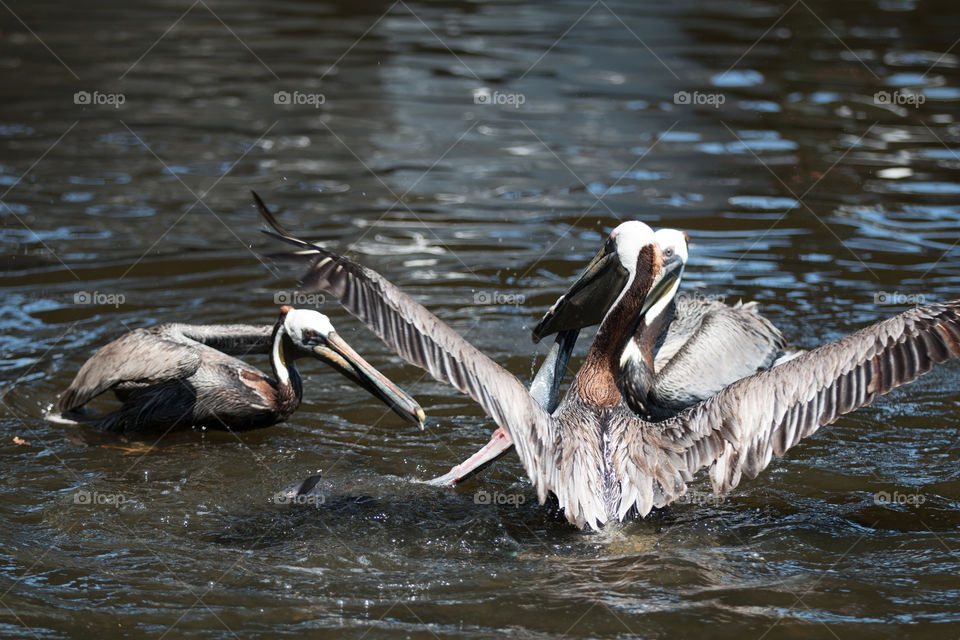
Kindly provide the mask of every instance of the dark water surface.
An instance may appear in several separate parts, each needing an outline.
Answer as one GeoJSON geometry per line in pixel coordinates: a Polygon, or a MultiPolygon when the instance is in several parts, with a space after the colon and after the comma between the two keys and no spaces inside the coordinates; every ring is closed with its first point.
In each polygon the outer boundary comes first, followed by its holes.
{"type": "Polygon", "coordinates": [[[756,300],[797,347],[812,347],[914,305],[957,297],[960,260],[960,4],[945,1],[763,2],[299,2],[38,2],[5,3],[0,10],[0,204],[3,302],[0,311],[0,636],[7,638],[115,637],[624,638],[956,638],[960,633],[960,383],[953,363],[823,430],[720,503],[702,479],[689,500],[648,518],[592,534],[574,531],[537,501],[514,455],[456,490],[438,490],[411,481],[438,474],[486,440],[492,426],[474,402],[406,365],[332,301],[315,301],[359,352],[422,401],[430,420],[421,434],[318,363],[305,363],[306,402],[290,422],[252,434],[186,432],[156,439],[123,439],[47,423],[41,418],[87,356],[127,329],[165,321],[271,323],[298,270],[257,258],[275,247],[263,236],[247,190],[257,189],[292,228],[346,251],[398,284],[492,357],[525,379],[546,347],[532,347],[528,329],[621,219],[687,229],[693,241],[685,292],[756,300]],[[271,504],[274,492],[319,469],[324,473],[325,505],[294,507],[271,504]]]}

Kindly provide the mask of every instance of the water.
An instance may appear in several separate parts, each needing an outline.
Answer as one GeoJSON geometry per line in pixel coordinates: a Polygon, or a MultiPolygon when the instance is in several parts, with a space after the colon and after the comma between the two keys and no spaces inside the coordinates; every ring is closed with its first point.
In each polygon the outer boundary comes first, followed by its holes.
{"type": "Polygon", "coordinates": [[[693,241],[685,291],[756,301],[797,347],[812,347],[915,304],[956,298],[960,178],[958,7],[955,3],[901,1],[749,3],[678,1],[661,6],[630,3],[277,3],[9,3],[0,26],[0,168],[2,271],[0,448],[5,470],[0,488],[0,635],[7,637],[493,637],[944,638],[960,629],[960,494],[957,366],[949,364],[802,443],[721,502],[701,479],[689,500],[648,518],[592,534],[574,531],[537,500],[513,455],[457,490],[438,490],[411,481],[437,475],[482,444],[493,427],[472,401],[404,364],[331,300],[315,301],[360,353],[419,399],[429,414],[428,430],[420,434],[318,363],[305,365],[307,401],[289,423],[251,434],[193,433],[129,440],[47,424],[41,417],[92,351],[127,329],[164,321],[270,323],[299,272],[259,257],[277,247],[263,237],[247,191],[256,188],[291,228],[346,252],[388,277],[511,371],[527,379],[544,348],[530,345],[529,329],[621,218],[686,229],[693,241]],[[272,505],[275,492],[318,470],[323,472],[324,505],[272,505]]]}

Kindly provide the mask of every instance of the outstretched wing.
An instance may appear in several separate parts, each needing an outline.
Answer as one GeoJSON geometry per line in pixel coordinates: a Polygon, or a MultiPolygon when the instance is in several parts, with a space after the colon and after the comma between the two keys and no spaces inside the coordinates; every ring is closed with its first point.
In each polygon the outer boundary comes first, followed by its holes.
{"type": "Polygon", "coordinates": [[[709,465],[714,491],[722,494],[736,487],[744,474],[752,478],[791,447],[840,416],[870,403],[873,399],[928,372],[932,366],[960,356],[960,299],[945,303],[916,308],[808,352],[775,367],[734,382],[714,396],[664,422],[633,425],[643,431],[643,442],[621,453],[622,463],[629,468],[630,479],[646,478],[653,469],[659,476],[660,499],[653,500],[654,507],[671,502],[685,492],[685,484],[699,468],[709,465]]]}
{"type": "Polygon", "coordinates": [[[126,334],[104,346],[85,362],[70,385],[60,397],[57,403],[57,410],[62,413],[82,406],[95,397],[123,382],[134,382],[146,384],[154,384],[169,380],[186,378],[194,373],[200,365],[201,354],[190,346],[162,338],[163,325],[151,329],[137,329],[126,334]]]}
{"type": "Polygon", "coordinates": [[[526,472],[537,488],[541,502],[551,487],[548,475],[556,456],[557,436],[551,417],[533,398],[520,380],[474,347],[442,321],[379,274],[348,259],[311,243],[294,238],[280,226],[260,199],[254,194],[258,209],[276,233],[264,231],[269,235],[298,247],[297,256],[315,256],[314,263],[299,284],[298,290],[306,293],[322,290],[335,296],[349,312],[363,322],[403,359],[427,371],[437,380],[448,383],[477,401],[491,418],[511,436],[526,472]]]}

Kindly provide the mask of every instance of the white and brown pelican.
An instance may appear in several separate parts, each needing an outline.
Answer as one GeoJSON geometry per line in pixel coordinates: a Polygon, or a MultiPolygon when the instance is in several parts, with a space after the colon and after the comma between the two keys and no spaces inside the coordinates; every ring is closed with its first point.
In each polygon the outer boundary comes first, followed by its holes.
{"type": "Polygon", "coordinates": [[[266,427],[288,418],[298,407],[302,398],[302,382],[294,360],[308,356],[319,359],[381,400],[404,420],[423,427],[424,413],[419,405],[361,357],[336,332],[327,317],[319,312],[282,306],[279,320],[272,326],[238,325],[192,325],[172,323],[133,330],[101,348],[83,366],[57,402],[57,412],[48,416],[51,421],[92,425],[111,431],[135,432],[168,430],[196,426],[237,431],[266,427]],[[83,405],[111,389],[123,403],[119,409],[105,414],[94,414],[83,405]],[[270,355],[273,379],[234,356],[258,353],[270,355]]]}
{"type": "Polygon", "coordinates": [[[313,261],[300,283],[301,291],[327,290],[404,359],[473,397],[512,440],[541,503],[553,492],[567,519],[580,528],[623,519],[632,511],[642,516],[681,497],[697,471],[708,466],[715,491],[722,494],[738,484],[743,474],[753,478],[770,460],[822,426],[929,370],[932,365],[960,355],[960,301],[916,308],[732,384],[718,394],[668,420],[651,423],[632,413],[618,387],[621,354],[627,343],[673,286],[678,274],[667,265],[650,228],[641,222],[625,222],[612,231],[605,245],[551,314],[543,334],[600,323],[596,338],[565,397],[551,416],[515,377],[479,351],[441,321],[377,273],[332,252],[288,235],[257,197],[257,205],[280,239],[300,247],[295,254],[313,261]]]}
{"type": "MultiPolygon", "coordinates": [[[[715,394],[732,382],[785,361],[797,354],[786,351],[786,341],[780,331],[757,311],[755,303],[729,305],[717,300],[699,298],[675,297],[676,285],[663,300],[669,300],[662,312],[651,313],[651,325],[639,330],[628,343],[620,359],[620,387],[629,406],[639,415],[648,420],[662,420],[715,394]]],[[[564,331],[559,335],[531,387],[531,393],[549,413],[555,409],[560,385],[575,337],[564,331]]],[[[509,436],[499,427],[481,449],[445,474],[426,482],[439,486],[456,484],[475,474],[506,453],[512,446],[509,436]]],[[[681,261],[681,275],[688,258],[687,233],[673,229],[659,229],[654,234],[665,259],[681,261]]],[[[537,327],[534,331],[534,342],[540,341],[537,327]]]]}
{"type": "MultiPolygon", "coordinates": [[[[799,354],[788,349],[786,339],[773,323],[759,313],[755,302],[738,302],[731,306],[715,299],[671,295],[666,308],[629,341],[621,357],[621,388],[628,403],[640,415],[649,420],[663,420],[714,395],[733,382],[786,361],[799,354]]],[[[686,265],[689,239],[686,233],[673,229],[658,229],[656,235],[658,244],[665,255],[674,255],[686,265]]],[[[541,337],[535,333],[535,341],[541,337]]]]}

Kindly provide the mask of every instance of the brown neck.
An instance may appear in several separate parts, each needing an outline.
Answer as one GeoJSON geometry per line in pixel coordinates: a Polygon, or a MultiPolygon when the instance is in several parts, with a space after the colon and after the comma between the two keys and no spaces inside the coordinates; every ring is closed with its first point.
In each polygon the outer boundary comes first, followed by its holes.
{"type": "Polygon", "coordinates": [[[291,382],[286,384],[278,384],[276,388],[276,409],[279,414],[284,416],[288,416],[295,412],[301,403],[302,397],[302,389],[299,376],[295,374],[291,379],[291,382]]]}
{"type": "Polygon", "coordinates": [[[633,335],[642,319],[640,313],[646,293],[650,290],[655,273],[653,248],[649,246],[641,250],[634,279],[625,293],[605,317],[594,341],[573,383],[573,387],[583,400],[598,406],[613,406],[622,399],[618,384],[620,373],[620,359],[627,342],[633,335]]]}

